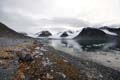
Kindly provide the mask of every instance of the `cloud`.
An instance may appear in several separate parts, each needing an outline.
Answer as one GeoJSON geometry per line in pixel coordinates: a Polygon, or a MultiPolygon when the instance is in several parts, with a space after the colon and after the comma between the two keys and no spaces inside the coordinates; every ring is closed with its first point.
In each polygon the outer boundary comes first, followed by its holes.
{"type": "Polygon", "coordinates": [[[20,31],[24,31],[26,29],[30,30],[28,29],[34,26],[36,26],[36,24],[34,24],[34,20],[32,20],[32,19],[27,17],[23,15],[17,14],[18,13],[4,12],[5,11],[1,12],[2,17],[1,15],[0,17],[0,21],[4,23],[15,30],[20,31]],[[10,18],[9,19],[9,17],[10,17],[10,18]]]}
{"type": "Polygon", "coordinates": [[[58,17],[54,17],[56,18],[48,19],[40,19],[39,22],[41,24],[56,25],[66,25],[67,28],[67,26],[76,27],[85,27],[90,25],[88,22],[74,18],[58,17]]]}
{"type": "Polygon", "coordinates": [[[28,32],[29,31],[32,30],[29,28],[33,28],[37,26],[39,25],[36,25],[36,19],[42,18],[43,17],[42,13],[43,15],[47,10],[48,6],[49,7],[48,3],[52,3],[48,0],[35,0],[37,1],[31,0],[2,0],[0,3],[0,21],[4,23],[10,27],[18,31],[24,31],[26,28],[28,32]]]}
{"type": "Polygon", "coordinates": [[[90,22],[91,23],[95,24],[98,23],[107,23],[105,22],[114,23],[120,23],[120,10],[119,12],[120,5],[120,1],[118,0],[79,0],[1,0],[0,5],[0,21],[5,23],[6,24],[10,27],[18,31],[20,31],[35,32],[42,29],[62,30],[67,29],[87,26],[91,26],[90,22]]]}
{"type": "Polygon", "coordinates": [[[9,26],[18,31],[24,31],[25,29],[29,32],[30,32],[46,29],[51,29],[55,31],[56,30],[63,30],[68,28],[69,27],[79,27],[88,26],[88,22],[83,21],[75,18],[59,17],[49,18],[48,16],[47,18],[42,16],[33,14],[29,12],[28,11],[18,7],[13,8],[9,7],[6,7],[2,6],[4,7],[0,10],[2,14],[2,16],[0,16],[1,17],[0,20],[5,22],[9,26]]]}

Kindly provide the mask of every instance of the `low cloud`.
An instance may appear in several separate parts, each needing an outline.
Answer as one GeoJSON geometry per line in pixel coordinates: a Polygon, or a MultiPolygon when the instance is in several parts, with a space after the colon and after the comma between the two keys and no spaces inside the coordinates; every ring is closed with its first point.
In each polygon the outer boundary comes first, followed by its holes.
{"type": "Polygon", "coordinates": [[[95,23],[109,21],[114,23],[115,22],[119,23],[120,21],[120,17],[119,12],[120,14],[119,8],[120,6],[118,2],[120,0],[113,1],[115,0],[93,0],[93,2],[92,2],[89,0],[58,0],[60,1],[52,0],[1,0],[0,3],[0,22],[2,22],[9,26],[11,28],[21,32],[25,31],[30,32],[35,32],[39,30],[45,29],[60,30],[76,28],[81,27],[86,27],[91,26],[90,22],[95,23]],[[86,21],[90,21],[88,22],[86,21]]]}
{"type": "Polygon", "coordinates": [[[45,21],[51,24],[56,24],[63,25],[67,25],[73,27],[85,27],[89,25],[89,23],[85,21],[74,18],[64,18],[66,17],[62,18],[58,17],[59,18],[55,17],[57,18],[53,18],[49,20],[44,20],[46,19],[42,20],[45,21]]]}

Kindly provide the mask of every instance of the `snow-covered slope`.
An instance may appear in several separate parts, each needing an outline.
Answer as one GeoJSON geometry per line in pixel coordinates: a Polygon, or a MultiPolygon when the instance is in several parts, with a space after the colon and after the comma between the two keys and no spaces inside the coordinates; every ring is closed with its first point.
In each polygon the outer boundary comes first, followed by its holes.
{"type": "MultiPolygon", "coordinates": [[[[85,27],[82,27],[78,28],[71,29],[63,30],[57,30],[56,32],[53,30],[46,30],[48,31],[53,35],[49,36],[45,36],[44,38],[48,38],[57,39],[72,39],[79,35],[80,33],[81,35],[81,32],[84,28],[85,30],[85,27]]],[[[117,36],[118,36],[118,32],[119,32],[117,29],[117,33],[115,30],[118,28],[114,28],[116,29],[114,30],[110,30],[103,26],[104,27],[100,26],[102,27],[92,27],[94,26],[88,28],[94,28],[95,30],[95,31],[93,29],[94,33],[96,31],[96,33],[97,33],[96,29],[97,29],[102,32],[106,34],[106,35],[117,36]]],[[[42,38],[38,36],[40,35],[42,31],[40,32],[35,34],[34,37],[38,38],[42,38]]],[[[102,36],[100,35],[98,33],[98,37],[99,36],[102,36]]],[[[93,35],[97,35],[97,34],[93,34],[93,35]]],[[[90,29],[89,33],[91,31],[90,29]]],[[[86,34],[86,33],[87,32],[83,33],[86,34]]],[[[108,28],[110,28],[109,26],[108,28]]],[[[86,28],[87,28],[87,27],[86,26],[86,28]]]]}
{"type": "Polygon", "coordinates": [[[72,31],[71,30],[60,32],[57,33],[52,36],[48,37],[50,38],[57,39],[72,39],[78,35],[82,30],[82,27],[81,29],[72,31]],[[66,37],[61,37],[61,35],[65,32],[69,35],[66,37]]]}
{"type": "Polygon", "coordinates": [[[38,36],[36,33],[28,32],[28,34],[27,32],[28,36],[35,38],[39,37],[38,36]]]}
{"type": "MultiPolygon", "coordinates": [[[[53,33],[55,32],[49,31],[53,34],[51,36],[45,37],[43,38],[47,38],[58,39],[72,39],[78,35],[82,30],[82,28],[78,28],[80,29],[72,30],[64,30],[59,32],[53,33]],[[63,33],[67,33],[68,36],[65,37],[61,37],[61,36],[63,33]]],[[[33,35],[33,34],[31,35],[37,38],[42,38],[38,36],[42,33],[40,32],[37,33],[33,35]]]]}
{"type": "Polygon", "coordinates": [[[113,32],[107,31],[109,30],[102,29],[102,31],[103,31],[107,34],[115,36],[117,36],[117,34],[113,32]]]}

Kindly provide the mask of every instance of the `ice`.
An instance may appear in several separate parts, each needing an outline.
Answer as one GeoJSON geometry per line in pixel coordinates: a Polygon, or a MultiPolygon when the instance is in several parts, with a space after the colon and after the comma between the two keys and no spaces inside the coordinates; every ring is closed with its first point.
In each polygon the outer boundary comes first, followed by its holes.
{"type": "Polygon", "coordinates": [[[116,37],[117,34],[109,31],[107,30],[101,30],[103,31],[107,34],[111,35],[115,35],[116,37]]]}
{"type": "Polygon", "coordinates": [[[64,31],[64,30],[53,35],[48,38],[59,39],[63,39],[63,38],[63,37],[59,37],[65,32],[67,32],[67,33],[69,36],[68,37],[64,37],[64,38],[65,39],[72,39],[78,35],[79,35],[79,34],[82,30],[83,28],[81,26],[81,28],[74,30],[70,30],[71,31],[73,32],[71,33],[69,32],[70,31],[68,30],[64,31]]]}

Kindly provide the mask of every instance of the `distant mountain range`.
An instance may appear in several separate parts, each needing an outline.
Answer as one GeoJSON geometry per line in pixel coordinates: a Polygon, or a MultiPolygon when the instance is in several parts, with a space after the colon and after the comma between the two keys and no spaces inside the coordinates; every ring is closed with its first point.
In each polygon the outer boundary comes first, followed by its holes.
{"type": "Polygon", "coordinates": [[[0,37],[4,37],[17,38],[24,38],[29,37],[23,34],[24,33],[19,33],[11,29],[4,24],[2,23],[0,23],[0,37]]]}
{"type": "Polygon", "coordinates": [[[66,39],[84,39],[82,40],[87,39],[94,39],[98,40],[105,39],[110,39],[119,38],[120,36],[120,28],[113,28],[105,26],[102,27],[98,28],[97,28],[90,27],[84,28],[80,30],[72,31],[73,30],[62,31],[64,32],[59,32],[53,35],[50,31],[42,31],[38,33],[40,34],[37,34],[39,38],[40,37],[45,37],[50,38],[63,39],[63,38],[66,39]],[[43,34],[43,32],[47,32],[47,34],[43,34]],[[49,32],[49,37],[48,35],[49,32]]]}
{"type": "Polygon", "coordinates": [[[44,38],[48,37],[47,38],[59,39],[63,38],[67,39],[71,39],[75,37],[79,32],[75,31],[68,30],[66,31],[65,31],[61,32],[63,31],[58,32],[55,34],[51,33],[53,32],[47,31],[42,31],[35,34],[37,37],[41,38],[45,37],[44,38]]]}
{"type": "MultiPolygon", "coordinates": [[[[102,40],[106,39],[104,40],[108,39],[111,40],[116,39],[120,39],[120,29],[117,25],[117,29],[116,26],[114,29],[112,26],[112,28],[108,26],[103,26],[98,28],[88,27],[84,28],[74,31],[76,30],[69,30],[57,32],[58,33],[54,34],[51,32],[47,30],[43,31],[41,31],[35,34],[36,36],[36,38],[44,38],[42,37],[46,38],[61,39],[75,39],[79,40],[83,39],[83,40],[87,39],[87,40],[91,39],[89,40],[94,39],[99,40],[103,39],[102,40]]],[[[0,37],[6,37],[19,38],[23,38],[28,37],[27,34],[22,32],[22,33],[17,32],[11,29],[4,24],[2,23],[0,23],[0,37]]]]}

